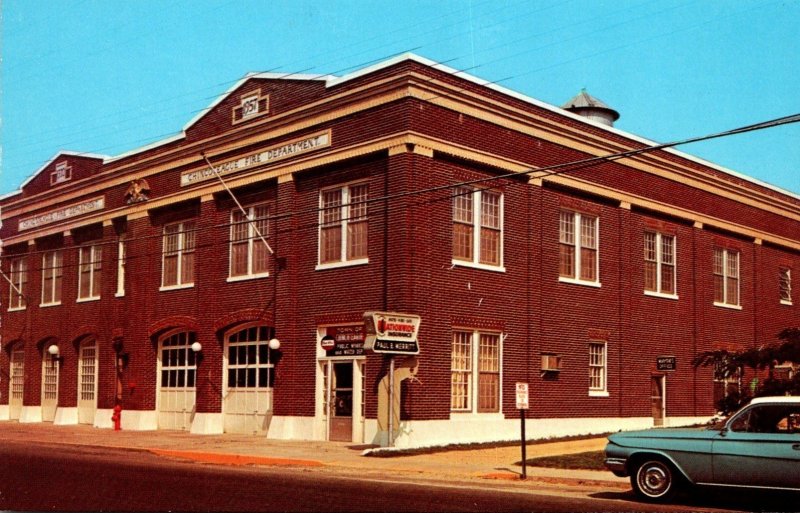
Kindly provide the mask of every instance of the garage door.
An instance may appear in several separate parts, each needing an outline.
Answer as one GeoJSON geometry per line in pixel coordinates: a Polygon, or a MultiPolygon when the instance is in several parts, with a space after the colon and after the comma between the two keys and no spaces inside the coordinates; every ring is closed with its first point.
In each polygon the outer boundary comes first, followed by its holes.
{"type": "Polygon", "coordinates": [[[191,348],[196,339],[196,333],[182,331],[169,334],[161,339],[159,345],[159,366],[158,425],[159,429],[187,430],[190,428],[195,406],[196,357],[191,348]]]}

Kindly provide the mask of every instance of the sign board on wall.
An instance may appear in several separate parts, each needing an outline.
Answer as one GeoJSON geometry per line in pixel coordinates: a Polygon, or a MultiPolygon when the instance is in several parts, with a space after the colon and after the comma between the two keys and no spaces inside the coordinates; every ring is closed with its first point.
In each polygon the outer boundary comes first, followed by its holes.
{"type": "Polygon", "coordinates": [[[656,366],[657,370],[662,371],[672,371],[676,370],[676,356],[656,356],[656,366]]]}
{"type": "Polygon", "coordinates": [[[355,325],[328,327],[326,329],[326,333],[320,343],[322,348],[325,352],[327,357],[356,356],[360,356],[364,354],[364,326],[360,324],[355,325]]]}
{"type": "Polygon", "coordinates": [[[421,318],[416,315],[393,312],[379,312],[372,311],[364,313],[364,322],[366,335],[364,347],[376,353],[391,354],[401,354],[414,355],[419,354],[418,335],[421,318]]]}

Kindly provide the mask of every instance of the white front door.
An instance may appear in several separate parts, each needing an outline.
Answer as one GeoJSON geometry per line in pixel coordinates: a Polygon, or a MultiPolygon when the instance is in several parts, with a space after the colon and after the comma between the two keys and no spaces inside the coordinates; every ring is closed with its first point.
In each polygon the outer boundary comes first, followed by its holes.
{"type": "Polygon", "coordinates": [[[197,340],[194,332],[179,331],[170,333],[161,339],[159,345],[159,358],[158,429],[188,430],[191,426],[195,406],[196,356],[190,346],[197,340]]]}
{"type": "Polygon", "coordinates": [[[327,440],[334,441],[362,442],[364,434],[364,426],[365,360],[361,359],[343,359],[321,361],[323,396],[323,415],[327,425],[327,440]]]}
{"type": "Polygon", "coordinates": [[[19,419],[23,403],[24,379],[24,362],[25,356],[24,349],[16,349],[11,352],[9,387],[9,401],[10,419],[19,419]]]}
{"type": "Polygon", "coordinates": [[[59,361],[52,357],[45,348],[43,352],[42,367],[42,393],[41,398],[42,420],[46,422],[51,422],[55,419],[55,415],[58,403],[59,361]]]}
{"type": "Polygon", "coordinates": [[[97,348],[94,338],[83,342],[80,347],[78,367],[78,422],[82,424],[93,424],[97,405],[97,375],[98,369],[97,348]]]}
{"type": "Polygon", "coordinates": [[[272,404],[274,377],[274,359],[273,352],[269,347],[269,341],[272,336],[272,329],[266,326],[250,326],[243,328],[238,328],[226,335],[225,366],[226,391],[223,402],[224,422],[224,431],[229,433],[266,434],[272,410],[272,404]]]}

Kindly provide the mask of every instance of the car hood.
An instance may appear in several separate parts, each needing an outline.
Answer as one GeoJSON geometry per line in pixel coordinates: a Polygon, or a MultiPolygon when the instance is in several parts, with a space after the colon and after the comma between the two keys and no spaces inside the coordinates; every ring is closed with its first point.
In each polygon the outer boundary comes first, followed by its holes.
{"type": "Polygon", "coordinates": [[[670,440],[710,440],[719,435],[719,431],[702,428],[657,428],[637,431],[621,432],[613,434],[608,437],[609,441],[620,446],[641,446],[647,440],[664,442],[670,440]]]}

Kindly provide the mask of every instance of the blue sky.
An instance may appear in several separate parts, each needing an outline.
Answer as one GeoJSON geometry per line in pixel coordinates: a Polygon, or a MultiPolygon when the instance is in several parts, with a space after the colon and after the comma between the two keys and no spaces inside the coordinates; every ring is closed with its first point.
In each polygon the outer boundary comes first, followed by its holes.
{"type": "MultiPolygon", "coordinates": [[[[117,155],[172,135],[247,72],[260,71],[344,74],[408,50],[551,104],[561,105],[583,89],[621,112],[617,128],[661,143],[713,133],[800,112],[800,37],[797,30],[800,0],[679,1],[487,0],[374,0],[370,1],[314,0],[135,0],[2,0],[1,128],[0,195],[12,191],[60,150],[117,155]]],[[[799,123],[677,148],[800,195],[800,127],[799,123]]]]}

